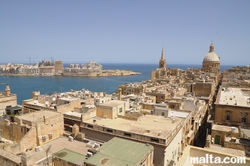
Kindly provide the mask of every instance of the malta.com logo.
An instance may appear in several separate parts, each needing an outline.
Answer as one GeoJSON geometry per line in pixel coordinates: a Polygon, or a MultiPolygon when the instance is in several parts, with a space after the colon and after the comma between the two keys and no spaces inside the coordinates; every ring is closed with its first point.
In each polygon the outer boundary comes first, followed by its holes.
{"type": "Polygon", "coordinates": [[[216,156],[215,158],[212,154],[205,154],[205,156],[201,157],[190,157],[189,159],[190,163],[195,164],[245,164],[246,162],[246,157],[220,157],[216,156]]]}

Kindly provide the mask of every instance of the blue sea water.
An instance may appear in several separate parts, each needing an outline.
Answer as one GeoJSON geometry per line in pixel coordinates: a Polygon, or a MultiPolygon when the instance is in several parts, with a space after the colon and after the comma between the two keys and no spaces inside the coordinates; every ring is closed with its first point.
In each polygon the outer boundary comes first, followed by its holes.
{"type": "MultiPolygon", "coordinates": [[[[17,94],[18,104],[21,104],[23,100],[32,98],[32,91],[40,91],[41,94],[51,94],[55,92],[66,92],[72,90],[70,89],[76,90],[87,89],[91,91],[99,92],[102,91],[110,94],[116,91],[119,85],[129,82],[130,83],[137,82],[141,82],[141,81],[150,79],[150,73],[158,67],[158,64],[102,64],[104,69],[119,69],[130,70],[142,73],[141,75],[123,76],[119,77],[115,76],[107,77],[72,77],[50,76],[31,76],[33,77],[27,76],[0,76],[0,91],[5,91],[5,84],[8,83],[11,89],[11,93],[17,94]]],[[[170,64],[166,66],[169,68],[180,68],[184,70],[188,68],[200,68],[200,65],[190,65],[170,64]]],[[[221,65],[221,71],[233,67],[228,65],[221,65]]],[[[69,64],[64,64],[65,68],[69,64]]]]}

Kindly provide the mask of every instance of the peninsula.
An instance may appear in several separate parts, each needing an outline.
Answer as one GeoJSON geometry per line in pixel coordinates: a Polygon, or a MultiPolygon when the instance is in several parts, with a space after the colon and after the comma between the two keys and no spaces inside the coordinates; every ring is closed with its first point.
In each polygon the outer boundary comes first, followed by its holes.
{"type": "Polygon", "coordinates": [[[110,70],[103,70],[103,68],[101,64],[94,62],[89,62],[85,64],[69,64],[69,66],[64,68],[63,63],[62,61],[45,61],[43,60],[42,62],[31,64],[33,65],[19,64],[11,64],[11,63],[0,65],[0,75],[22,76],[72,76],[91,77],[112,76],[120,76],[137,75],[141,74],[141,73],[128,70],[122,70],[118,69],[110,70]]]}

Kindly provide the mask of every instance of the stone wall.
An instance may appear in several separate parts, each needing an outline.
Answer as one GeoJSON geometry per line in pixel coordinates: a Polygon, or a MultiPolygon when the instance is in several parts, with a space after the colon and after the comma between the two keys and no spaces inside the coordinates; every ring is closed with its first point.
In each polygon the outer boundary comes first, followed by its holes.
{"type": "Polygon", "coordinates": [[[20,158],[17,156],[7,151],[0,149],[0,165],[3,166],[22,166],[21,162],[21,158],[20,158]]]}
{"type": "Polygon", "coordinates": [[[4,96],[3,93],[0,93],[0,116],[4,114],[2,113],[5,113],[5,110],[6,106],[16,106],[17,104],[17,96],[14,94],[9,95],[11,96],[4,96]]]}
{"type": "Polygon", "coordinates": [[[233,106],[227,105],[216,105],[215,110],[215,123],[222,124],[234,125],[245,126],[249,126],[250,124],[250,108],[248,107],[233,106]],[[241,120],[241,112],[245,112],[247,113],[246,118],[246,123],[242,123],[241,120]],[[226,115],[229,114],[231,119],[227,121],[226,119],[226,115]]]}
{"type": "Polygon", "coordinates": [[[71,111],[72,111],[76,108],[81,108],[81,104],[80,99],[72,101],[71,101],[67,104],[60,105],[56,106],[56,108],[57,112],[64,113],[71,111]]]}
{"type": "Polygon", "coordinates": [[[231,142],[225,141],[224,143],[224,147],[230,148],[233,149],[244,150],[244,146],[242,144],[238,143],[231,142]]]}
{"type": "Polygon", "coordinates": [[[193,84],[193,92],[198,96],[204,96],[209,95],[213,93],[214,93],[214,85],[210,83],[205,83],[201,82],[203,83],[197,83],[193,84]]]}

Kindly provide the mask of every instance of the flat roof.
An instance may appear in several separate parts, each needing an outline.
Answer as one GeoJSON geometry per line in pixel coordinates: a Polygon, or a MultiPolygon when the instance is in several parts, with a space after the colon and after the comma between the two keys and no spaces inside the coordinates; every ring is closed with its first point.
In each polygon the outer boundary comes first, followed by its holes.
{"type": "Polygon", "coordinates": [[[74,164],[81,165],[83,164],[81,163],[83,163],[85,159],[85,155],[78,153],[74,151],[70,150],[66,148],[63,149],[53,154],[53,156],[60,159],[74,164]]]}
{"type": "Polygon", "coordinates": [[[120,166],[122,165],[127,166],[131,166],[138,165],[140,161],[144,158],[146,154],[150,152],[153,148],[153,146],[148,144],[140,143],[128,140],[115,137],[106,143],[101,147],[99,152],[86,160],[85,159],[85,163],[86,163],[98,166],[106,165],[113,166],[120,166]]]}
{"type": "Polygon", "coordinates": [[[229,126],[219,125],[215,125],[215,123],[212,127],[212,130],[222,131],[227,132],[232,132],[230,131],[234,130],[234,133],[239,133],[239,131],[237,127],[229,126]]]}
{"type": "Polygon", "coordinates": [[[112,101],[105,102],[97,105],[97,107],[100,106],[110,107],[114,107],[122,104],[126,102],[125,101],[117,100],[110,100],[112,101]]]}
{"type": "Polygon", "coordinates": [[[81,117],[82,113],[70,111],[63,114],[65,114],[66,115],[78,117],[81,117]]]}
{"type": "Polygon", "coordinates": [[[43,110],[45,111],[36,111],[28,114],[24,114],[20,116],[19,116],[16,118],[28,121],[36,121],[43,118],[44,116],[49,118],[50,117],[51,117],[61,114],[61,113],[54,111],[55,112],[51,111],[47,111],[43,110]]]}
{"type": "Polygon", "coordinates": [[[12,94],[12,93],[8,96],[4,95],[7,93],[5,92],[0,92],[0,98],[5,98],[14,97],[12,96],[16,97],[16,94],[12,94]]]}
{"type": "Polygon", "coordinates": [[[58,98],[61,100],[70,102],[71,101],[79,100],[79,98],[73,97],[60,97],[62,98],[58,98]]]}
{"type": "Polygon", "coordinates": [[[183,118],[187,118],[190,113],[191,112],[177,111],[173,110],[169,110],[168,115],[170,117],[176,117],[183,118]]]}
{"type": "Polygon", "coordinates": [[[78,153],[78,158],[77,156],[78,162],[84,161],[85,159],[84,155],[87,155],[88,148],[89,149],[91,148],[87,147],[87,143],[75,140],[74,140],[71,142],[68,137],[60,137],[58,138],[46,143],[40,147],[40,150],[36,152],[35,149],[32,150],[33,154],[34,162],[35,160],[37,164],[38,163],[58,152],[63,151],[63,149],[67,149],[66,152],[70,152],[69,156],[64,159],[67,160],[73,160],[72,156],[71,158],[72,153],[78,153]],[[83,157],[81,161],[80,160],[82,154],[82,158],[83,157]]]}
{"type": "Polygon", "coordinates": [[[250,108],[250,97],[249,92],[250,94],[250,88],[223,88],[223,86],[220,90],[219,94],[215,104],[223,105],[236,106],[246,107],[250,108]]]}
{"type": "Polygon", "coordinates": [[[185,119],[176,117],[172,118],[160,116],[152,115],[143,115],[138,121],[134,121],[121,118],[113,119],[104,118],[96,116],[86,120],[84,123],[101,126],[107,128],[123,131],[125,132],[138,134],[156,138],[164,139],[168,137],[168,135],[185,119]],[[158,134],[161,132],[160,136],[158,134]],[[95,122],[92,121],[95,120],[95,122]]]}
{"type": "Polygon", "coordinates": [[[55,109],[54,106],[51,106],[47,107],[45,103],[46,102],[42,103],[38,102],[38,100],[30,99],[24,100],[25,102],[25,104],[31,105],[35,107],[42,107],[51,109],[55,109]]]}

